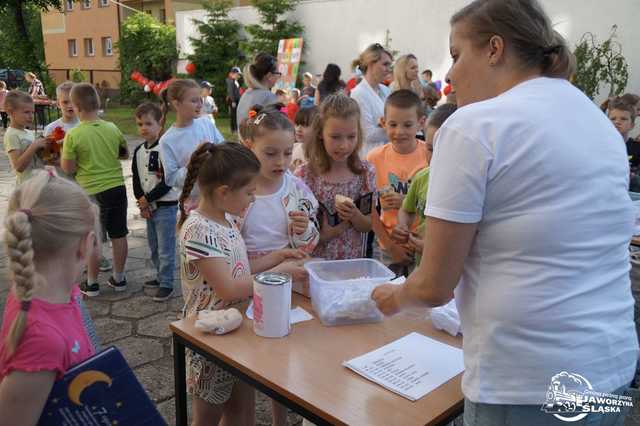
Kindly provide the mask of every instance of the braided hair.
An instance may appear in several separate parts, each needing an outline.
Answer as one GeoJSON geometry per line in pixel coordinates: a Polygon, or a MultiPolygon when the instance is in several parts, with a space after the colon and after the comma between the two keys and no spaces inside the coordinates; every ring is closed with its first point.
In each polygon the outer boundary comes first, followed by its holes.
{"type": "Polygon", "coordinates": [[[21,308],[11,325],[6,339],[7,353],[10,357],[18,346],[26,328],[29,307],[34,293],[38,287],[47,285],[45,278],[39,274],[35,267],[34,260],[57,256],[60,251],[70,247],[92,230],[99,236],[99,225],[97,208],[79,186],[73,182],[56,176],[52,170],[41,170],[34,173],[32,177],[17,188],[10,197],[5,223],[4,241],[8,255],[10,275],[15,296],[21,304],[21,308]]]}
{"type": "Polygon", "coordinates": [[[260,163],[252,151],[240,144],[232,142],[227,142],[220,144],[207,143],[200,145],[193,153],[188,164],[187,171],[182,193],[179,200],[180,217],[178,223],[179,230],[188,216],[185,207],[185,203],[190,196],[195,184],[200,188],[201,196],[205,197],[217,187],[226,185],[233,189],[237,189],[248,184],[260,171],[260,163]]]}

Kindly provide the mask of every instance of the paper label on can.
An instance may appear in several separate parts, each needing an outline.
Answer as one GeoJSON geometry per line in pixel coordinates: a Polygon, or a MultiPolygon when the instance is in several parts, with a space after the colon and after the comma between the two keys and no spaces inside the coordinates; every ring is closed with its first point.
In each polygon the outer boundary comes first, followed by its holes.
{"type": "Polygon", "coordinates": [[[254,308],[253,306],[254,324],[260,327],[263,326],[263,316],[264,312],[262,296],[257,292],[254,291],[253,300],[254,308]]]}

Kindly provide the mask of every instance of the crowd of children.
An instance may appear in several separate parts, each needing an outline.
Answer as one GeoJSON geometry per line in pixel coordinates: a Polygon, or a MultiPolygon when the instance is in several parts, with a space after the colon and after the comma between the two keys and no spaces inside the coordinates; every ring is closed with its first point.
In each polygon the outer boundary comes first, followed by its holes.
{"type": "MultiPolygon", "coordinates": [[[[380,126],[389,142],[361,156],[364,137],[359,103],[339,91],[329,95],[317,106],[303,101],[315,98],[310,85],[295,95],[287,111],[282,104],[252,106],[239,125],[240,143],[225,141],[215,124],[209,86],[178,78],[162,94],[162,105],[146,102],[137,107],[134,114],[141,142],[132,155],[133,190],[141,216],[146,220],[148,245],[157,276],[143,285],[154,290],[153,301],[165,301],[172,295],[177,246],[184,305],[182,316],[191,316],[202,310],[226,308],[246,301],[252,294],[252,276],[263,271],[286,272],[297,282],[307,279],[303,263],[312,257],[330,260],[374,256],[398,274],[408,274],[420,259],[425,237],[424,216],[433,143],[437,130],[456,110],[455,104],[443,103],[426,118],[424,104],[414,90],[400,89],[387,96],[380,126]],[[176,121],[164,130],[168,109],[175,109],[176,121]]],[[[10,125],[4,136],[4,145],[19,185],[9,201],[6,238],[13,284],[5,310],[0,347],[0,411],[32,423],[36,420],[52,383],[70,366],[92,355],[96,348],[83,324],[87,321],[78,298],[79,291],[90,297],[100,294],[98,279],[101,241],[110,238],[113,254],[113,273],[107,283],[116,291],[126,291],[127,225],[127,198],[121,161],[129,157],[126,140],[115,125],[98,118],[99,97],[92,85],[64,82],[56,91],[61,118],[49,124],[40,138],[27,128],[33,120],[34,104],[30,95],[0,86],[0,113],[9,115],[10,125]],[[57,142],[50,137],[59,127],[65,134],[59,162],[47,168],[41,153],[57,142]],[[86,266],[86,280],[75,286],[86,266]]],[[[213,424],[232,414],[240,424],[253,424],[253,392],[237,378],[196,354],[187,351],[187,387],[192,399],[194,425],[213,424]]],[[[630,95],[609,101],[606,112],[626,142],[632,171],[631,189],[639,188],[640,143],[628,137],[637,113],[638,98],[630,95]]],[[[286,424],[286,409],[273,402],[274,424],[286,424]]]]}

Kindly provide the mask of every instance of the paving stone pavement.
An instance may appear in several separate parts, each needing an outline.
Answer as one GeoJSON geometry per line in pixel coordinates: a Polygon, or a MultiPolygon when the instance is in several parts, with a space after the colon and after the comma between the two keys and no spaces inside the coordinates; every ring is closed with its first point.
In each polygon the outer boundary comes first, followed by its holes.
{"type": "MultiPolygon", "coordinates": [[[[174,283],[175,293],[169,301],[161,303],[154,302],[142,285],[144,281],[155,278],[147,246],[145,222],[139,215],[133,195],[131,173],[131,161],[122,161],[126,181],[128,200],[129,251],[126,268],[128,288],[125,292],[117,293],[105,284],[110,273],[100,274],[101,296],[85,300],[94,321],[102,347],[113,345],[120,349],[142,384],[170,426],[175,424],[173,361],[169,327],[169,323],[176,320],[183,304],[180,288],[179,273],[177,269],[174,283]]],[[[9,197],[15,185],[14,177],[3,145],[0,154],[0,211],[4,219],[9,197]]],[[[7,259],[3,244],[0,244],[0,312],[4,311],[4,306],[8,291],[7,259]]],[[[256,406],[256,425],[271,425],[271,406],[267,398],[259,393],[256,406]]],[[[130,153],[142,141],[134,137],[127,137],[130,153]]],[[[288,424],[301,425],[301,418],[291,412],[288,424]]],[[[3,219],[0,223],[0,233],[4,232],[3,219]]],[[[0,142],[5,132],[0,128],[0,142]]],[[[111,254],[109,248],[104,254],[110,258],[111,254]]]]}

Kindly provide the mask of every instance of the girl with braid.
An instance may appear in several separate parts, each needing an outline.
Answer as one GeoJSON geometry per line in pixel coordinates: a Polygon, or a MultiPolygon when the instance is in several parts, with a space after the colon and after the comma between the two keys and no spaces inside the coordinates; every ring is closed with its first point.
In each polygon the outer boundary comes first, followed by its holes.
{"type": "Polygon", "coordinates": [[[97,209],[78,185],[68,180],[57,177],[51,169],[36,172],[11,195],[5,220],[5,244],[9,259],[11,289],[6,303],[0,335],[0,410],[3,425],[36,425],[54,382],[62,377],[66,370],[92,356],[96,351],[86,324],[87,318],[82,308],[78,283],[86,262],[96,247],[99,225],[97,209]]]}
{"type": "MultiPolygon", "coordinates": [[[[189,163],[182,194],[179,200],[180,216],[178,221],[182,292],[185,302],[182,317],[194,317],[198,311],[224,309],[247,301],[252,294],[253,279],[245,245],[240,232],[234,221],[234,216],[240,216],[255,199],[256,182],[260,169],[260,162],[251,150],[238,143],[225,143],[221,144],[203,143],[193,154],[189,163]],[[198,206],[187,214],[185,203],[196,183],[200,193],[198,206]]],[[[200,355],[186,351],[187,392],[193,396],[192,400],[193,426],[217,425],[224,416],[225,424],[254,425],[254,394],[251,388],[214,364],[203,359],[200,355]]],[[[276,266],[272,271],[287,272],[285,266],[276,266]]]]}

